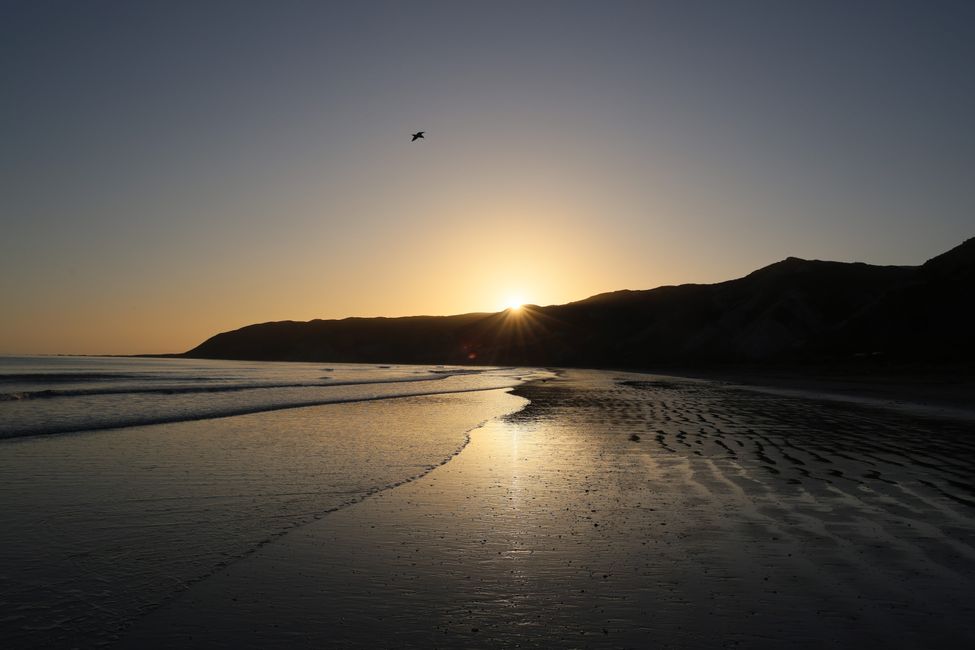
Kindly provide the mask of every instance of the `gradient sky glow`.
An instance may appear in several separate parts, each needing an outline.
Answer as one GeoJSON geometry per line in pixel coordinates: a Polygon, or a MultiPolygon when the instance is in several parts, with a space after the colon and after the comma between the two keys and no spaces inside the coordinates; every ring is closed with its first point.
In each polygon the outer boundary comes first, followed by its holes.
{"type": "Polygon", "coordinates": [[[0,353],[123,353],[184,351],[219,331],[270,320],[499,311],[514,294],[537,304],[561,303],[609,290],[730,279],[787,256],[915,265],[975,235],[975,2],[786,2],[396,2],[0,1],[0,353]],[[410,143],[410,133],[423,129],[427,139],[410,143]]]}

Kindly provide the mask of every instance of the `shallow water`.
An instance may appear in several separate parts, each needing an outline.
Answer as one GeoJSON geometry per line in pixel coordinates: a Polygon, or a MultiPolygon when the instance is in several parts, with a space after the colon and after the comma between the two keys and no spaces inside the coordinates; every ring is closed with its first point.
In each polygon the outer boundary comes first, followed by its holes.
{"type": "Polygon", "coordinates": [[[0,356],[0,438],[76,432],[228,416],[302,406],[507,387],[518,384],[518,377],[530,371],[499,368],[478,369],[437,366],[373,366],[361,364],[324,364],[92,357],[20,357],[0,356]]]}
{"type": "Polygon", "coordinates": [[[44,360],[24,372],[24,363],[6,365],[6,386],[22,392],[57,383],[61,395],[23,397],[0,402],[3,427],[12,437],[0,441],[0,636],[8,646],[87,646],[111,642],[123,627],[181,591],[299,525],[421,476],[451,458],[468,442],[468,432],[487,419],[521,408],[525,401],[506,394],[528,371],[498,369],[470,370],[412,366],[384,368],[346,365],[330,367],[330,375],[345,385],[297,386],[323,370],[321,365],[145,360],[67,360],[62,365],[44,360]],[[141,412],[177,421],[163,424],[124,426],[141,412]],[[177,385],[187,389],[218,385],[219,391],[152,392],[158,387],[177,385]],[[103,421],[114,428],[77,433],[57,433],[74,426],[83,429],[103,421]],[[233,409],[258,411],[229,417],[214,417],[232,401],[233,409]],[[321,405],[285,409],[306,399],[321,405]]]}

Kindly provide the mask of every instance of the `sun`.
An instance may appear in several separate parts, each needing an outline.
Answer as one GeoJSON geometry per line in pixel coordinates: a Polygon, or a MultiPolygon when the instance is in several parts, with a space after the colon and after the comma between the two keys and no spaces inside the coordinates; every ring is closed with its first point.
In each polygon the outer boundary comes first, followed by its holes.
{"type": "Polygon", "coordinates": [[[512,295],[505,299],[505,308],[512,312],[516,312],[521,311],[525,303],[522,297],[518,295],[512,295]]]}

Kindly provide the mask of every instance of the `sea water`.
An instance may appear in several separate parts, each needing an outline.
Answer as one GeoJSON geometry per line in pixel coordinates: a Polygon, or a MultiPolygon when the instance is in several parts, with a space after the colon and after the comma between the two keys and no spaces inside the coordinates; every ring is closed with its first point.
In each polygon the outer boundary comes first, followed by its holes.
{"type": "Polygon", "coordinates": [[[527,371],[521,369],[375,365],[252,362],[175,359],[88,357],[0,357],[0,438],[86,431],[231,416],[301,406],[510,387],[527,371]]]}
{"type": "Polygon", "coordinates": [[[526,402],[507,393],[510,388],[545,372],[513,368],[247,362],[171,359],[66,357],[0,357],[0,637],[13,646],[72,646],[108,643],[141,615],[295,527],[420,476],[450,459],[465,446],[470,431],[487,420],[520,409],[526,402]]]}

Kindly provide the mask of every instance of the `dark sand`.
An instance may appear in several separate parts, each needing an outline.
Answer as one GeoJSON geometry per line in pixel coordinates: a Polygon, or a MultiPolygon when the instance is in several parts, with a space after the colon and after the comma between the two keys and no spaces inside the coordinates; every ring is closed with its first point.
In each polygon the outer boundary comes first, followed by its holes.
{"type": "Polygon", "coordinates": [[[719,383],[727,387],[829,401],[849,402],[918,416],[975,421],[975,379],[970,370],[957,366],[941,368],[782,368],[692,369],[660,373],[678,379],[696,378],[719,383]]]}
{"type": "Polygon", "coordinates": [[[533,401],[527,408],[475,430],[465,451],[429,474],[295,530],[200,583],[138,622],[122,640],[125,647],[686,647],[807,648],[876,646],[902,648],[971,647],[975,644],[975,439],[971,422],[910,417],[901,412],[733,389],[713,383],[619,373],[568,371],[562,378],[525,385],[515,393],[533,401]]]}

